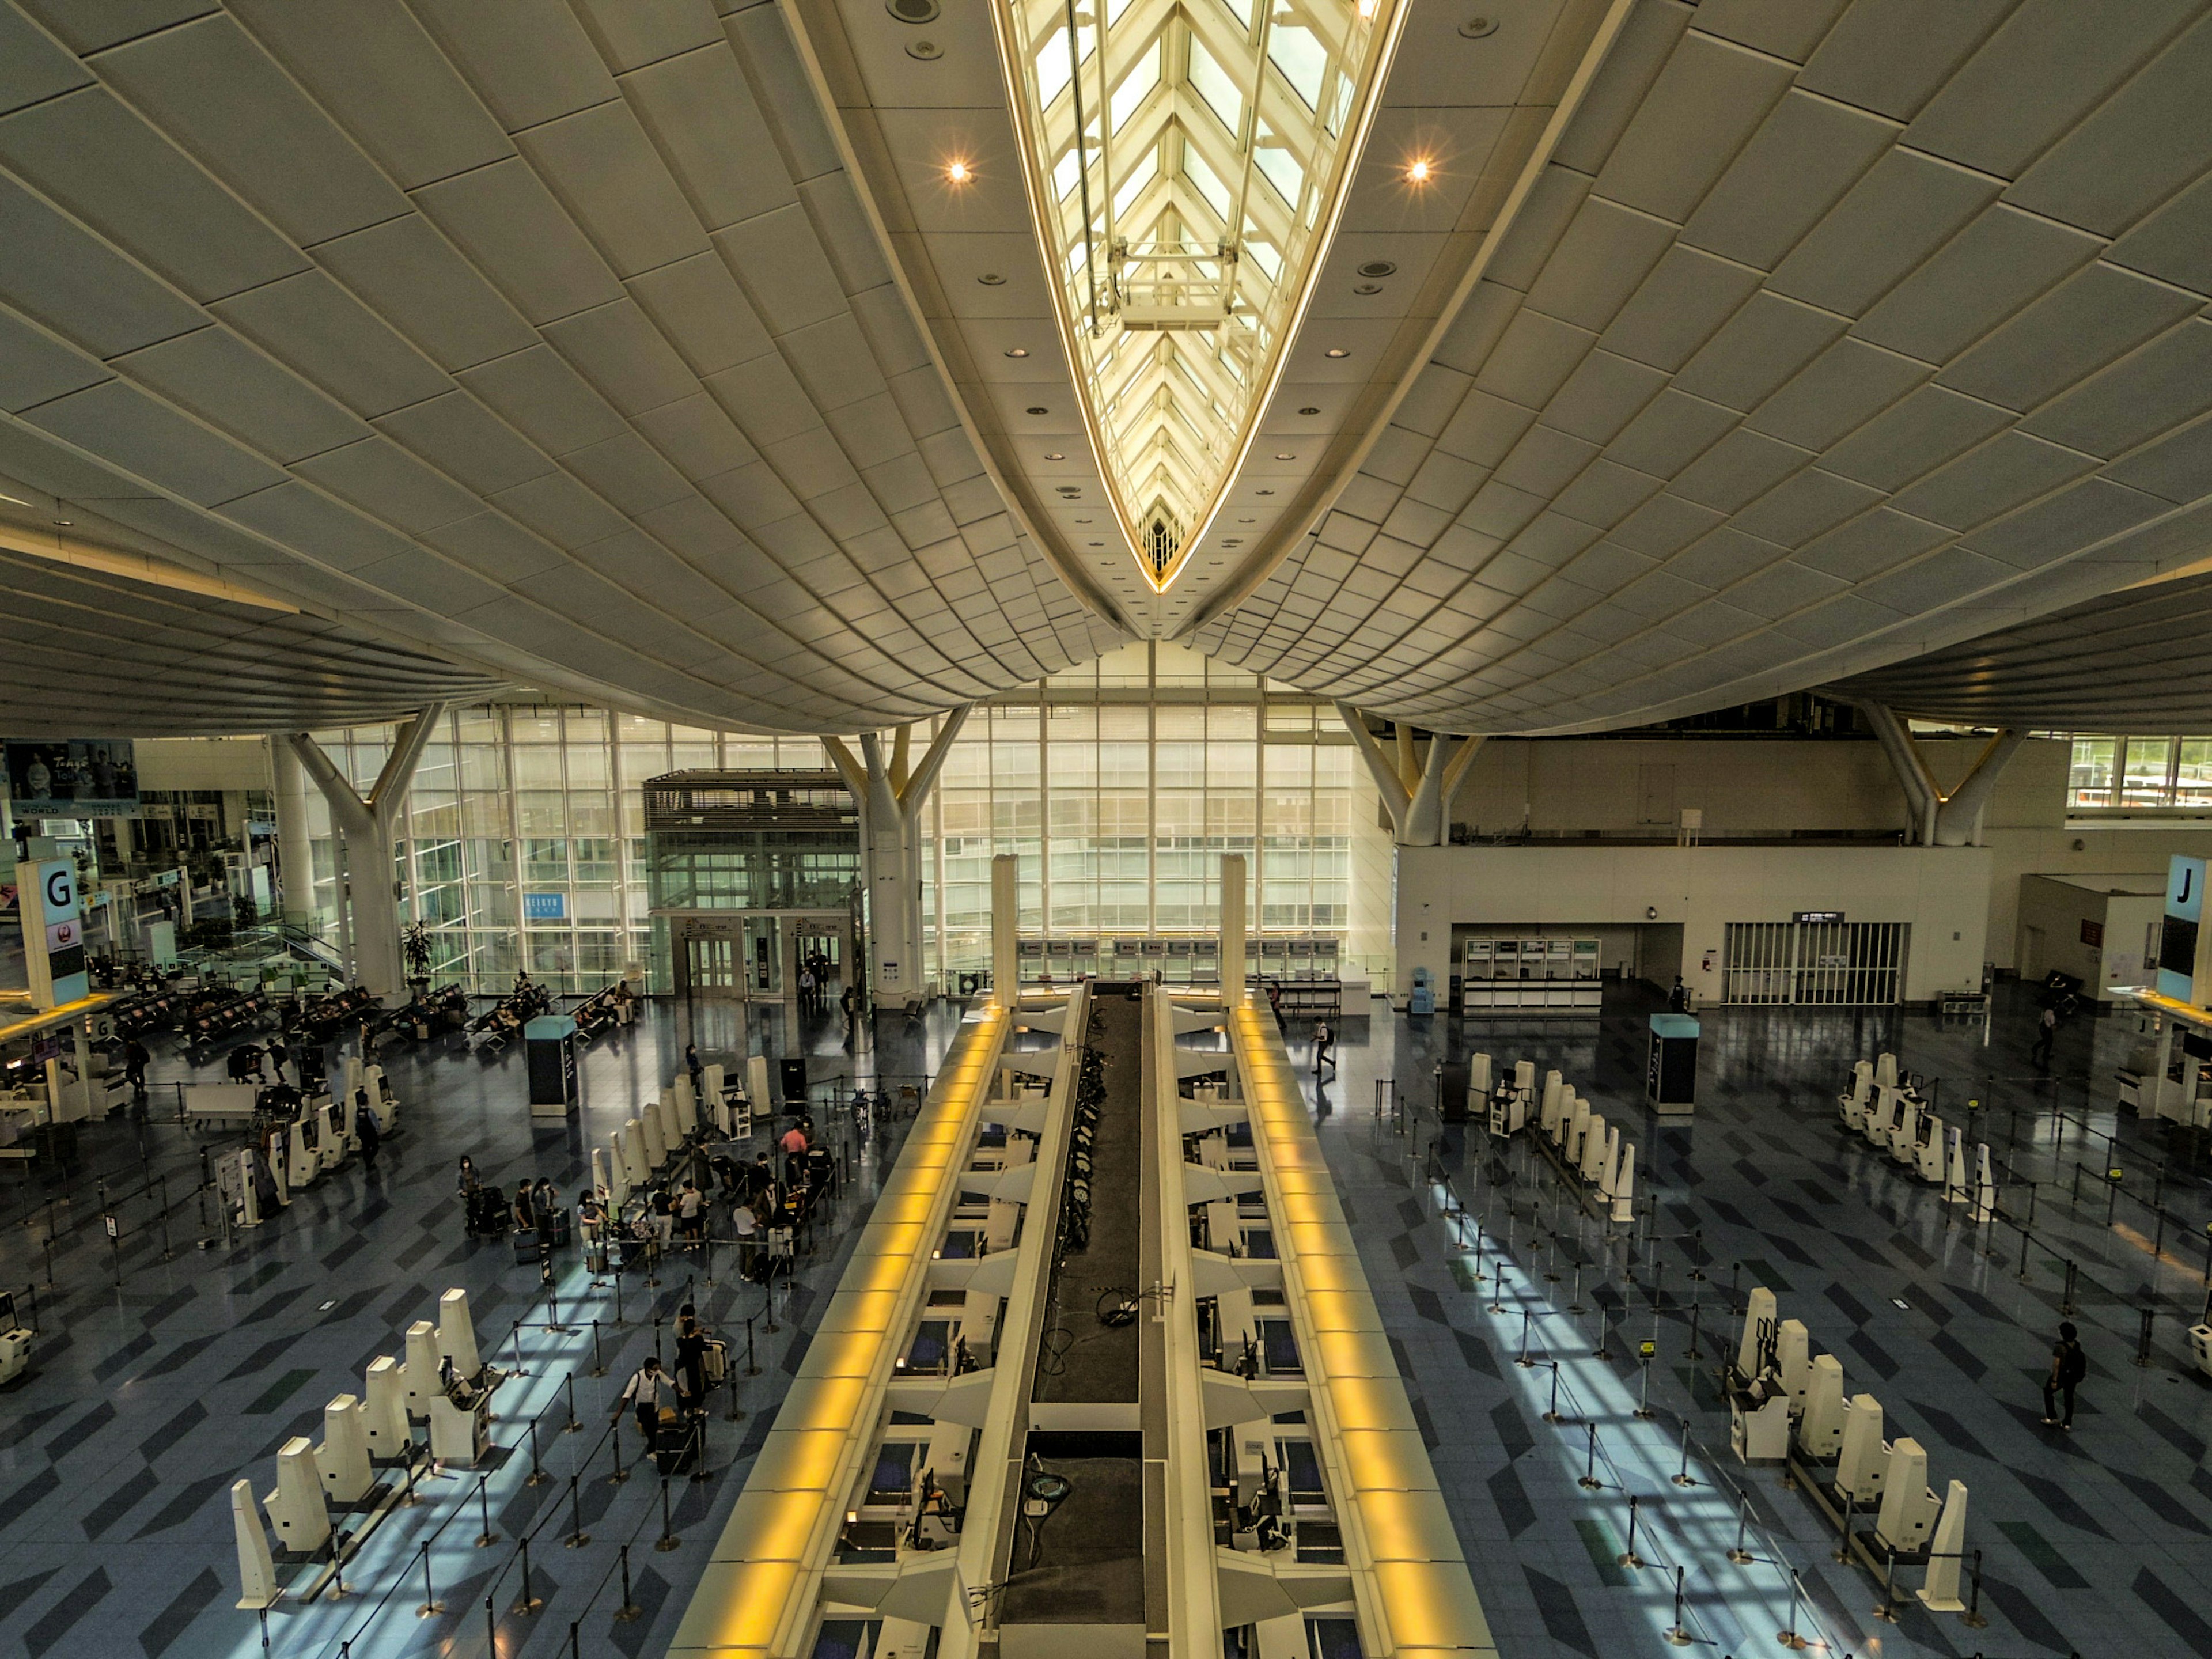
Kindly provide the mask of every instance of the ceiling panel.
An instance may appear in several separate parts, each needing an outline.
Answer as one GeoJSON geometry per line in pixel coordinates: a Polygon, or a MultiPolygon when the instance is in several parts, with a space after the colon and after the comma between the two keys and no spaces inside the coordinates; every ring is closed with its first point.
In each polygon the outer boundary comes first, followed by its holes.
{"type": "Polygon", "coordinates": [[[2051,610],[2201,553],[2197,509],[2212,492],[2212,445],[2181,430],[2212,406],[2203,377],[2212,237],[2179,225],[2212,158],[2197,112],[2211,90],[2202,0],[2127,8],[1991,3],[1928,10],[1886,0],[1686,8],[1639,3],[1458,317],[1444,319],[1397,405],[1419,416],[1375,425],[1358,465],[1325,474],[1307,527],[1333,513],[1416,543],[1421,562],[1393,582],[1420,603],[1376,592],[1364,556],[1344,570],[1282,537],[1201,611],[1192,641],[1246,667],[1443,730],[1569,732],[1667,717],[1796,687],[1966,638],[1990,623],[1993,599],[2051,610]],[[1456,510],[1426,453],[1451,455],[1476,486],[1456,510]],[[2154,264],[2118,252],[2156,224],[2164,238],[2154,264]],[[1617,605],[1644,617],[1639,632],[1620,634],[1617,605]],[[1591,446],[1580,465],[1553,433],[1591,446]]]}

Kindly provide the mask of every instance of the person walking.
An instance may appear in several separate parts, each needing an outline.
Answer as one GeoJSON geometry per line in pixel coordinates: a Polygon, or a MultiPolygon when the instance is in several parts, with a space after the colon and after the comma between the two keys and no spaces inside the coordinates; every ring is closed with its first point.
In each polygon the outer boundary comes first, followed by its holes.
{"type": "Polygon", "coordinates": [[[684,1055],[685,1066],[694,1090],[695,1100],[703,1097],[703,1063],[700,1056],[696,1042],[687,1044],[684,1055]]]}
{"type": "Polygon", "coordinates": [[[657,1436],[659,1412],[664,1393],[673,1401],[675,1395],[672,1381],[663,1370],[658,1356],[648,1356],[629,1381],[617,1401],[616,1414],[618,1418],[623,1406],[634,1407],[637,1427],[647,1455],[653,1450],[657,1436]]]}
{"type": "Polygon", "coordinates": [[[124,1056],[126,1081],[132,1091],[134,1103],[143,1103],[146,1097],[146,1068],[150,1060],[150,1052],[135,1033],[125,1041],[124,1056]]]}
{"type": "Polygon", "coordinates": [[[1325,1066],[1334,1071],[1334,1042],[1333,1031],[1325,1020],[1316,1020],[1314,1029],[1314,1067],[1316,1079],[1320,1078],[1325,1066]]]}
{"type": "Polygon", "coordinates": [[[285,1068],[289,1057],[289,1050],[280,1036],[272,1037],[266,1048],[266,1054],[274,1079],[280,1083],[286,1081],[285,1068]]]}
{"type": "Polygon", "coordinates": [[[355,1128],[366,1174],[374,1176],[381,1139],[380,1127],[373,1108],[362,1104],[356,1109],[355,1128]]]}
{"type": "Polygon", "coordinates": [[[2039,1014],[2037,1036],[2031,1052],[2032,1063],[2040,1069],[2047,1069],[2052,1062],[2057,1015],[2055,1007],[2045,1006],[2039,1014]]]}
{"type": "Polygon", "coordinates": [[[704,1360],[708,1338],[704,1328],[688,1304],[676,1324],[673,1368],[679,1407],[687,1416],[697,1414],[704,1410],[705,1381],[704,1360]]]}
{"type": "Polygon", "coordinates": [[[816,981],[812,969],[810,966],[802,969],[799,981],[800,1012],[804,1015],[811,1016],[815,1012],[815,997],[816,981]]]}
{"type": "Polygon", "coordinates": [[[2070,1322],[2063,1322],[2058,1328],[2058,1340],[2052,1351],[2050,1373],[2043,1383],[2044,1425],[2061,1426],[2063,1431],[2071,1431],[2077,1388],[2087,1374],[2086,1355],[2078,1340],[2077,1327],[2070,1322]],[[2063,1418],[2058,1416],[2058,1400],[2063,1395],[2063,1418]]]}
{"type": "Polygon", "coordinates": [[[1688,991],[1680,975],[1676,975],[1668,997],[1668,1009],[1673,1012],[1686,1012],[1688,1003],[1688,991]]]}

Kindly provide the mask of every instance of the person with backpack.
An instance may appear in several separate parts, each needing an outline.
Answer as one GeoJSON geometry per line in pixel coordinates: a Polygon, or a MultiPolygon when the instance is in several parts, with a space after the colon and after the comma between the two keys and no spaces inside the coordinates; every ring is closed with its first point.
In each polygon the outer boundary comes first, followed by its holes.
{"type": "Polygon", "coordinates": [[[2071,1432],[2077,1388],[2087,1374],[2086,1355],[2077,1339],[2077,1328],[2071,1322],[2063,1322],[2058,1328],[2058,1340],[2053,1347],[2050,1373],[2043,1383],[2044,1410],[2043,1423],[2071,1432]],[[2059,1418],[2057,1396],[2063,1396],[2064,1415],[2059,1418]]]}
{"type": "Polygon", "coordinates": [[[659,1416],[664,1390],[672,1404],[676,1396],[672,1380],[663,1370],[658,1356],[648,1356],[631,1379],[617,1401],[616,1415],[619,1416],[623,1405],[634,1406],[637,1426],[647,1452],[653,1449],[659,1425],[659,1416]]]}

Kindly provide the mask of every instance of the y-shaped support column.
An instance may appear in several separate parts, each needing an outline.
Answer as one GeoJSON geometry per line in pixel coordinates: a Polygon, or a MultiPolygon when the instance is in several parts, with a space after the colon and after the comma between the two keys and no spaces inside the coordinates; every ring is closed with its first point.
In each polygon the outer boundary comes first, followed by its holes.
{"type": "Polygon", "coordinates": [[[1412,729],[1401,721],[1397,728],[1397,758],[1395,766],[1369,728],[1363,711],[1340,702],[1335,705],[1371,773],[1392,823],[1395,844],[1404,846],[1443,845],[1449,832],[1448,808],[1485,739],[1480,735],[1455,739],[1443,733],[1432,734],[1425,758],[1417,765],[1412,729]]]}
{"type": "Polygon", "coordinates": [[[837,737],[824,738],[824,748],[860,806],[870,904],[869,977],[872,996],[889,1005],[908,1004],[924,995],[921,811],[969,711],[969,705],[952,709],[918,765],[908,768],[909,727],[898,727],[888,763],[878,733],[861,733],[860,758],[837,737]]]}
{"type": "Polygon", "coordinates": [[[442,702],[428,705],[405,726],[367,799],[359,795],[309,733],[287,734],[286,744],[328,800],[335,833],[341,838],[349,878],[342,883],[341,908],[352,902],[355,976],[361,984],[382,999],[395,996],[404,989],[397,887],[393,874],[396,825],[422,750],[445,709],[442,702]]]}

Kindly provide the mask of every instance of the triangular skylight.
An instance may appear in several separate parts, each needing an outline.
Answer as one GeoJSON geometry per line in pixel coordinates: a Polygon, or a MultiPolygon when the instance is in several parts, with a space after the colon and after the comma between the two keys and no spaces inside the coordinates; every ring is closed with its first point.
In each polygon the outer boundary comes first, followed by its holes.
{"type": "Polygon", "coordinates": [[[1087,417],[1122,525],[1149,583],[1164,592],[1218,508],[1279,366],[1331,231],[1400,0],[993,0],[1000,42],[1030,149],[1029,195],[1061,279],[1054,296],[1077,368],[1087,417]]]}

